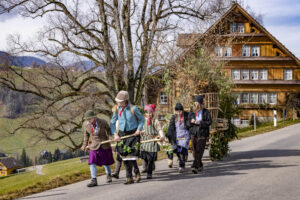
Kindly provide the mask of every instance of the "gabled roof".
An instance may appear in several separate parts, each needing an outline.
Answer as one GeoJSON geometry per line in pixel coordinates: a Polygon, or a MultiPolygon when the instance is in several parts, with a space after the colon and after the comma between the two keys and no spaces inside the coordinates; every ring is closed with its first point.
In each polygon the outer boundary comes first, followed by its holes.
{"type": "Polygon", "coordinates": [[[235,2],[233,2],[233,4],[231,8],[218,20],[208,29],[206,30],[204,34],[199,35],[193,42],[193,43],[189,48],[184,51],[180,57],[181,58],[183,58],[189,51],[194,49],[195,45],[203,38],[213,30],[215,29],[220,22],[224,19],[232,12],[236,9],[237,9],[250,21],[257,27],[259,28],[281,49],[289,56],[295,60],[298,65],[300,65],[300,60],[291,52],[279,41],[270,33],[245,10],[237,3],[235,2]]]}
{"type": "Polygon", "coordinates": [[[21,165],[15,158],[11,157],[6,157],[4,158],[0,158],[0,163],[6,167],[8,169],[12,168],[16,168],[21,167],[21,165]]]}

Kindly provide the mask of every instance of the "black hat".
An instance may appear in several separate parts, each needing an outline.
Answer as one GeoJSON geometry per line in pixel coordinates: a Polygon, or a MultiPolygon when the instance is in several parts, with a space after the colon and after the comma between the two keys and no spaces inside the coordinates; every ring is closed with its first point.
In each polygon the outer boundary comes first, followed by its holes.
{"type": "Polygon", "coordinates": [[[181,103],[177,103],[175,107],[175,111],[183,110],[181,111],[185,110],[184,109],[181,103]]]}
{"type": "Polygon", "coordinates": [[[198,103],[203,104],[203,100],[204,96],[203,95],[199,95],[194,98],[194,102],[200,102],[198,103]]]}

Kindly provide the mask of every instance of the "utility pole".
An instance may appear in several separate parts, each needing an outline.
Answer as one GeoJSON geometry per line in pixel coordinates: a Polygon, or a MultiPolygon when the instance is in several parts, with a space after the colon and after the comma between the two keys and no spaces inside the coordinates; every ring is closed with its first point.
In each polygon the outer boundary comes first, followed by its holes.
{"type": "Polygon", "coordinates": [[[254,123],[254,131],[256,131],[256,114],[255,112],[253,117],[254,123]]]}
{"type": "Polygon", "coordinates": [[[278,126],[277,125],[277,111],[275,110],[273,110],[274,122],[274,127],[278,126]]]}

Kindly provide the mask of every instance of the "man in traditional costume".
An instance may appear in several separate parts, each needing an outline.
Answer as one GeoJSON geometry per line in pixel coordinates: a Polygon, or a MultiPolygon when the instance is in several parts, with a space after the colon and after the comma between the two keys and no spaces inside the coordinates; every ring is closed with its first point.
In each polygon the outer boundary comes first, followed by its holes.
{"type": "Polygon", "coordinates": [[[107,140],[112,139],[112,135],[108,123],[104,119],[100,119],[96,117],[95,113],[91,110],[90,110],[85,113],[84,118],[85,120],[83,124],[83,133],[84,135],[83,144],[81,148],[83,150],[89,150],[89,157],[88,164],[90,165],[91,179],[90,183],[88,183],[87,187],[92,187],[97,186],[97,170],[96,165],[100,166],[104,165],[105,170],[107,178],[107,183],[112,182],[111,175],[111,169],[110,167],[114,162],[112,150],[110,143],[102,144],[100,143],[107,140]]]}
{"type": "Polygon", "coordinates": [[[137,164],[137,160],[140,153],[140,134],[143,128],[144,122],[145,121],[144,117],[141,113],[138,108],[133,105],[129,103],[129,95],[127,91],[120,91],[117,95],[115,99],[118,105],[117,112],[113,112],[113,115],[111,121],[111,132],[114,133],[115,140],[118,142],[116,148],[117,153],[119,154],[124,162],[125,167],[126,171],[126,180],[125,184],[130,184],[134,183],[132,175],[132,171],[133,167],[138,170],[134,173],[136,173],[136,182],[140,182],[141,178],[140,172],[139,172],[137,164]],[[135,135],[128,138],[120,140],[120,136],[121,137],[130,135],[135,135]],[[116,127],[116,122],[118,121],[119,132],[117,132],[116,127]]]}
{"type": "Polygon", "coordinates": [[[199,95],[195,97],[194,102],[194,106],[193,111],[190,112],[188,121],[189,121],[191,127],[190,130],[192,144],[192,148],[194,159],[192,166],[192,169],[193,173],[197,174],[199,172],[203,170],[203,166],[202,159],[206,144],[207,139],[209,136],[209,126],[210,126],[212,122],[210,112],[206,109],[204,107],[203,100],[204,96],[199,95]]]}

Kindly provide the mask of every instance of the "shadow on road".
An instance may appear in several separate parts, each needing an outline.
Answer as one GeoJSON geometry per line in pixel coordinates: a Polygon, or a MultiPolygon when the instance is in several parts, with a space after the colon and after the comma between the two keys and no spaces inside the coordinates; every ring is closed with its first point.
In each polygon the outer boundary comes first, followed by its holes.
{"type": "Polygon", "coordinates": [[[155,180],[160,181],[169,181],[183,179],[190,179],[204,177],[229,176],[246,174],[252,172],[247,170],[267,168],[278,168],[296,166],[298,165],[282,164],[275,164],[272,160],[266,159],[260,159],[262,158],[283,157],[296,156],[300,156],[300,150],[285,150],[287,149],[280,150],[276,149],[272,150],[268,149],[269,150],[259,150],[243,152],[237,152],[233,153],[228,157],[222,161],[216,161],[204,166],[204,171],[198,174],[193,174],[190,169],[190,164],[187,165],[187,172],[183,174],[178,174],[176,168],[165,170],[159,170],[155,172],[155,180]],[[261,160],[246,160],[249,159],[254,159],[258,158],[261,160]]]}
{"type": "Polygon", "coordinates": [[[230,153],[230,155],[226,160],[248,159],[259,158],[278,157],[285,157],[296,156],[300,156],[300,150],[294,149],[267,149],[265,150],[258,150],[250,151],[236,152],[230,153]]]}

